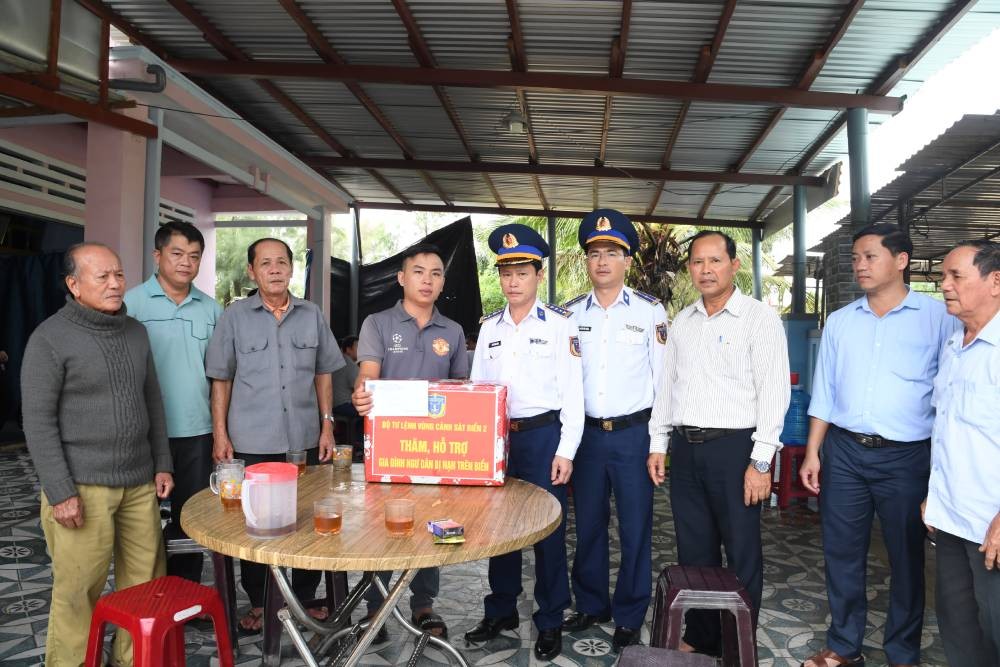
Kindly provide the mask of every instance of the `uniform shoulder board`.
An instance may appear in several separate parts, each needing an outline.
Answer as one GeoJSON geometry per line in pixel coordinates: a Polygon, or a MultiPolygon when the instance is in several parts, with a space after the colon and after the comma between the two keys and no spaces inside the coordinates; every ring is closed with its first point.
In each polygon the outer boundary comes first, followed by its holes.
{"type": "Polygon", "coordinates": [[[645,301],[646,301],[654,306],[662,302],[659,298],[647,293],[637,290],[633,290],[634,294],[645,301]]]}
{"type": "Polygon", "coordinates": [[[572,311],[568,310],[568,309],[551,304],[545,303],[544,306],[548,309],[564,317],[564,318],[568,318],[573,315],[572,311]]]}
{"type": "Polygon", "coordinates": [[[485,315],[480,318],[479,323],[481,324],[490,319],[500,315],[504,309],[502,308],[490,313],[485,315]]]}
{"type": "Polygon", "coordinates": [[[568,308],[582,301],[587,297],[589,293],[585,292],[585,293],[579,295],[571,299],[563,304],[562,308],[568,308]]]}

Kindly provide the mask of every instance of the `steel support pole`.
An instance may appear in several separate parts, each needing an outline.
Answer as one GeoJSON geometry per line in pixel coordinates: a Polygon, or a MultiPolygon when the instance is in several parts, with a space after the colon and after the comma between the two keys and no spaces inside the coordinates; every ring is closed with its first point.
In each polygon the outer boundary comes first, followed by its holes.
{"type": "Polygon", "coordinates": [[[858,229],[869,224],[871,203],[869,186],[868,141],[868,113],[866,108],[852,108],[847,110],[848,147],[850,170],[851,202],[851,212],[852,228],[858,229]]]}
{"type": "Polygon", "coordinates": [[[556,304],[556,298],[557,260],[556,221],[556,217],[551,215],[547,217],[547,240],[550,250],[548,260],[548,290],[547,299],[549,303],[556,304]]]}
{"type": "Polygon", "coordinates": [[[350,310],[349,331],[356,336],[359,330],[360,265],[361,259],[360,214],[360,207],[353,206],[353,213],[351,231],[350,286],[350,310]]]}
{"type": "Polygon", "coordinates": [[[804,186],[794,186],[793,191],[793,258],[792,315],[804,315],[806,311],[806,270],[807,266],[805,233],[806,217],[806,192],[804,186]]]}
{"type": "Polygon", "coordinates": [[[152,255],[155,246],[154,239],[159,226],[159,215],[162,145],[163,109],[149,108],[149,122],[157,127],[157,138],[147,138],[145,152],[145,172],[143,218],[143,233],[142,280],[146,279],[155,271],[155,264],[152,255]]]}
{"type": "MultiPolygon", "coordinates": [[[[910,222],[908,214],[908,208],[909,200],[899,200],[897,204],[898,208],[898,224],[901,230],[908,238],[910,235],[910,222]]],[[[904,281],[908,286],[911,281],[911,274],[909,262],[904,271],[904,281]]],[[[912,262],[912,256],[908,259],[912,262]]]]}
{"type": "Polygon", "coordinates": [[[759,301],[762,300],[762,281],[763,277],[762,272],[762,244],[763,230],[758,228],[751,229],[752,247],[753,281],[753,298],[759,301]]]}

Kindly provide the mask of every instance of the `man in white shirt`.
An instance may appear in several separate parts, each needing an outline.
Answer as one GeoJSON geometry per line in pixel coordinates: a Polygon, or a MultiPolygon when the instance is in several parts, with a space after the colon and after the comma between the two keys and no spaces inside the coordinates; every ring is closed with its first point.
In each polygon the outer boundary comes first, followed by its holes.
{"type": "MultiPolygon", "coordinates": [[[[536,295],[544,276],[541,262],[550,250],[538,233],[523,224],[508,224],[495,229],[488,241],[496,255],[501,284],[508,306],[483,318],[470,379],[507,385],[510,426],[507,474],[541,487],[559,499],[564,518],[554,532],[535,545],[535,601],[540,609],[532,616],[538,632],[533,654],[540,660],[553,660],[561,651],[563,613],[570,605],[565,538],[566,491],[584,422],[581,356],[578,330],[570,311],[541,302],[536,295]]],[[[521,591],[521,554],[520,550],[489,559],[490,594],[484,599],[485,617],[464,636],[468,642],[484,642],[518,626],[517,598],[521,591]]]]}
{"type": "Polygon", "coordinates": [[[638,642],[652,587],[652,523],[653,489],[646,468],[650,437],[650,413],[663,364],[663,353],[667,336],[667,317],[660,299],[625,286],[625,277],[640,240],[629,218],[614,209],[597,209],[582,219],[578,236],[585,253],[587,270],[593,289],[564,305],[575,313],[581,339],[586,420],[582,440],[574,462],[574,504],[577,540],[571,577],[576,611],[563,622],[563,630],[578,632],[613,619],[616,627],[612,644],[615,651],[638,642]],[[609,555],[610,496],[614,494],[621,554],[613,598],[609,595],[610,572],[609,555]]]}
{"type": "MultiPolygon", "coordinates": [[[[771,462],[782,444],[778,441],[790,397],[789,366],[785,336],[779,317],[770,307],[746,296],[735,287],[734,279],[739,266],[734,239],[719,231],[701,231],[690,242],[688,268],[701,298],[675,316],[666,346],[664,369],[653,409],[648,472],[657,486],[665,481],[665,456],[669,436],[671,448],[671,476],[670,493],[680,565],[722,566],[721,546],[725,544],[727,565],[738,575],[752,601],[755,626],[762,596],[763,562],[760,529],[760,505],[771,493],[771,462]]],[[[719,654],[721,636],[718,611],[689,611],[682,650],[719,654]]]]}
{"type": "Polygon", "coordinates": [[[943,345],[933,395],[936,417],[932,433],[931,470],[924,520],[936,539],[936,607],[942,639],[949,664],[955,667],[995,667],[1000,664],[1000,315],[1000,244],[990,240],[963,241],[944,258],[942,288],[948,310],[965,325],[943,345]]]}

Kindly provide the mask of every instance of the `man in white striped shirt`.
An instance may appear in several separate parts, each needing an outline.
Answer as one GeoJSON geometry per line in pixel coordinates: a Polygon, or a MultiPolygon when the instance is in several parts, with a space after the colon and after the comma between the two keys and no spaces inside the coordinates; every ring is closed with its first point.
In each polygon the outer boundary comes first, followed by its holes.
{"type": "MultiPolygon", "coordinates": [[[[738,575],[751,599],[755,626],[763,589],[763,561],[760,531],[760,503],[771,495],[771,461],[781,446],[779,438],[790,397],[789,366],[785,334],[777,314],[769,307],[742,294],[733,283],[739,266],[734,239],[718,231],[702,231],[692,238],[687,266],[701,298],[676,316],[666,345],[664,367],[652,413],[650,453],[647,464],[651,480],[658,486],[665,481],[665,457],[669,437],[671,448],[671,476],[670,493],[680,565],[722,566],[721,546],[725,545],[727,566],[738,575]]],[[[682,650],[719,654],[721,639],[718,612],[688,611],[682,650]]]]}

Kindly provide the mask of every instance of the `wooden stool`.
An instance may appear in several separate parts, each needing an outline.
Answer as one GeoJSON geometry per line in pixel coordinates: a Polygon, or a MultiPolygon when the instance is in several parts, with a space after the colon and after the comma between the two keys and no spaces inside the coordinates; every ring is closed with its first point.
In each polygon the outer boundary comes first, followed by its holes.
{"type": "Polygon", "coordinates": [[[708,656],[699,654],[689,653],[667,649],[633,645],[624,648],[617,663],[617,667],[716,667],[716,660],[708,656]]]}
{"type": "Polygon", "coordinates": [[[230,633],[220,597],[214,589],[174,576],[166,576],[109,594],[98,600],[92,618],[85,663],[86,667],[100,667],[105,624],[111,623],[129,632],[133,638],[134,667],[151,667],[185,665],[184,623],[201,614],[207,614],[213,619],[219,656],[220,667],[233,667],[230,633]]]}
{"type": "Polygon", "coordinates": [[[796,444],[785,444],[779,452],[779,465],[778,480],[772,484],[772,491],[777,495],[778,509],[787,509],[793,499],[806,499],[814,495],[801,484],[798,472],[799,466],[804,458],[805,452],[805,446],[796,444]]]}
{"type": "Polygon", "coordinates": [[[657,581],[650,645],[654,647],[673,649],[679,648],[685,612],[691,609],[729,611],[722,615],[723,666],[731,667],[756,665],[756,647],[752,617],[752,607],[749,598],[735,574],[725,568],[711,567],[670,566],[663,570],[657,581]]]}

